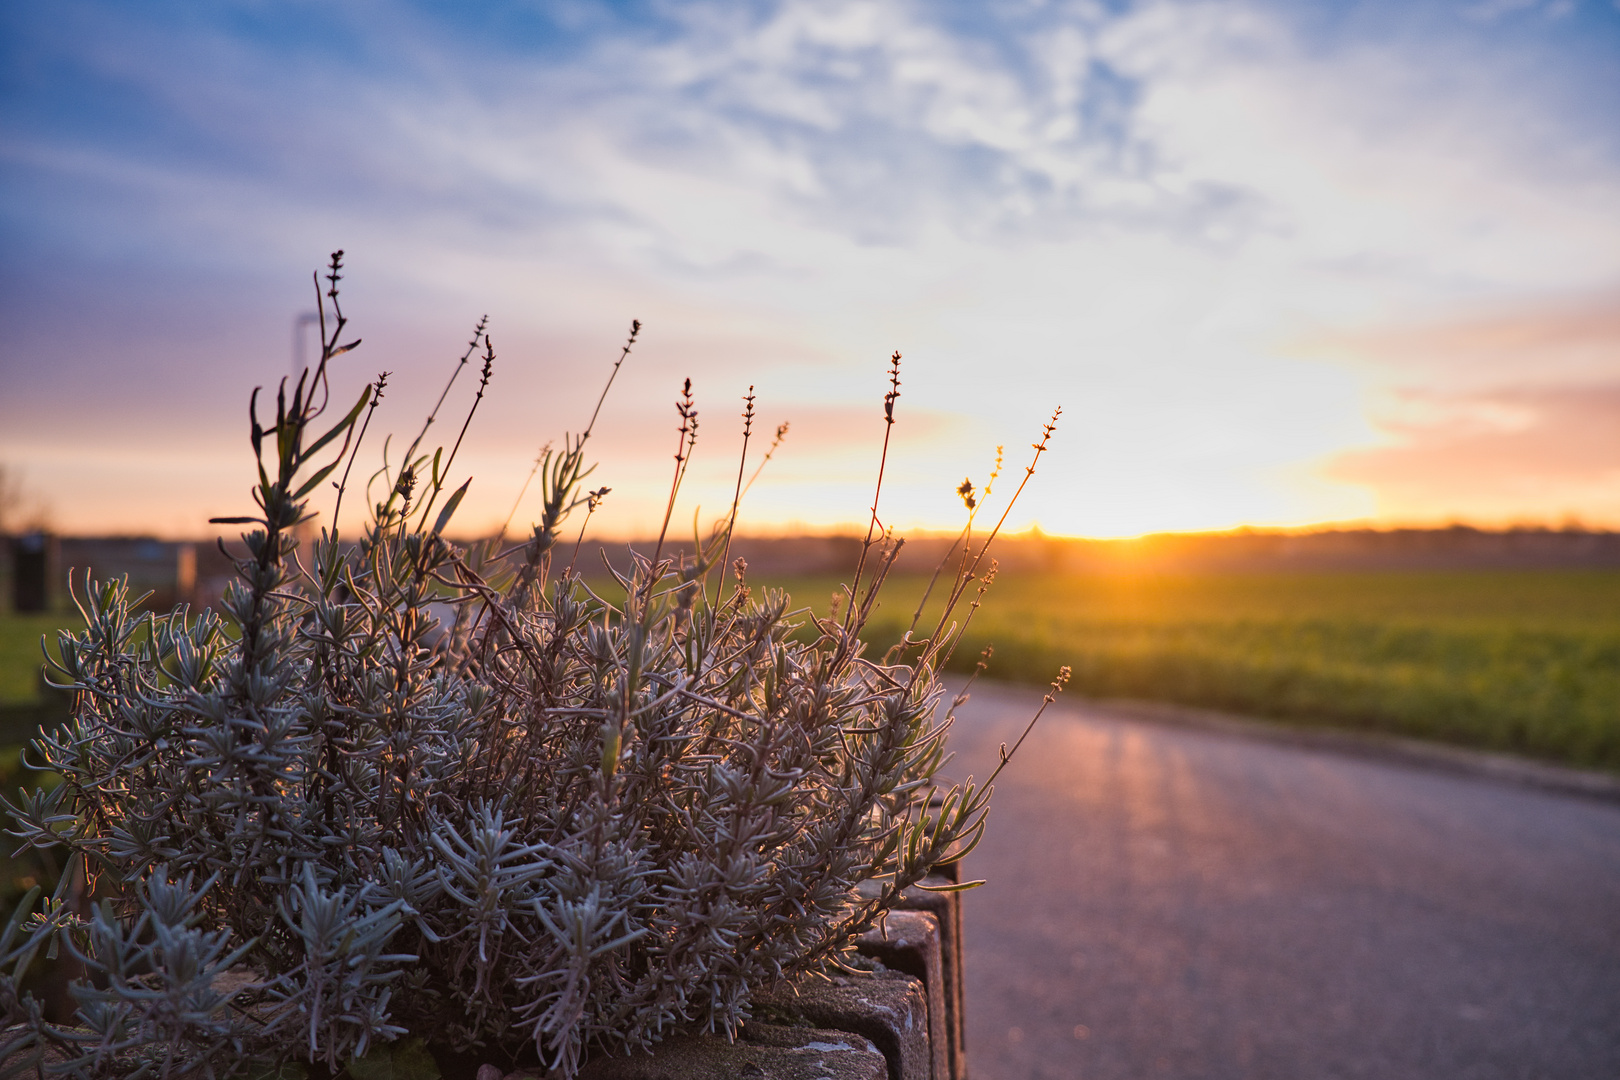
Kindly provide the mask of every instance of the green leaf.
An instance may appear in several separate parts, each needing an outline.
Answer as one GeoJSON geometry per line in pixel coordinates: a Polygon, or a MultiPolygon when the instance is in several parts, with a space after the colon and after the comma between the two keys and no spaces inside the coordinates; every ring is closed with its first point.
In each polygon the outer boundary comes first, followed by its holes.
{"type": "Polygon", "coordinates": [[[289,415],[282,415],[284,411],[284,401],[278,397],[278,425],[273,429],[277,440],[277,458],[281,475],[287,475],[299,448],[299,426],[297,418],[289,415]]]}
{"type": "Polygon", "coordinates": [[[978,887],[986,883],[985,879],[977,879],[972,881],[942,885],[928,885],[919,883],[913,886],[924,891],[943,893],[963,891],[978,887]]]}
{"type": "Polygon", "coordinates": [[[369,401],[373,388],[369,385],[363,391],[358,401],[342,419],[304,451],[304,457],[309,458],[354,424],[362,410],[369,401]]]}
{"type": "Polygon", "coordinates": [[[470,478],[451,496],[439,515],[432,530],[432,535],[438,536],[447,525],[465,494],[471,482],[470,478]]]}
{"type": "Polygon", "coordinates": [[[250,438],[256,457],[262,456],[261,451],[262,439],[264,432],[256,417],[256,402],[260,387],[255,387],[250,398],[250,438]]]}
{"type": "Polygon", "coordinates": [[[421,1038],[415,1037],[393,1043],[373,1046],[364,1057],[350,1060],[346,1068],[353,1080],[442,1080],[441,1071],[421,1038]]]}
{"type": "Polygon", "coordinates": [[[295,492],[292,497],[296,499],[304,497],[332,473],[341,462],[341,457],[320,470],[295,492]]]}

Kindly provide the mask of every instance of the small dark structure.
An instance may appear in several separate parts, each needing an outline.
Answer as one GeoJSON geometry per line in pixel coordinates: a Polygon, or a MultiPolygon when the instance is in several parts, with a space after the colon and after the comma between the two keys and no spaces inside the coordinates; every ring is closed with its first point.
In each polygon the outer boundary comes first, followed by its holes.
{"type": "Polygon", "coordinates": [[[58,561],[59,546],[55,537],[42,532],[34,532],[10,538],[9,546],[11,609],[19,613],[36,613],[51,609],[58,561]]]}

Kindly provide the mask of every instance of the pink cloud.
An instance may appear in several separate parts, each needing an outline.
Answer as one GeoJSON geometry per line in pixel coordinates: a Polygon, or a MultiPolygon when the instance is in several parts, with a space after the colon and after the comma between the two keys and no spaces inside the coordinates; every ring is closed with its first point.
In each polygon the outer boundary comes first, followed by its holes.
{"type": "Polygon", "coordinates": [[[1620,518],[1620,381],[1596,386],[1515,389],[1463,396],[1411,393],[1403,396],[1413,416],[1383,425],[1396,441],[1391,445],[1339,454],[1324,471],[1330,479],[1372,487],[1384,517],[1425,519],[1454,516],[1478,519],[1521,518],[1555,519],[1572,514],[1591,520],[1620,518]]]}

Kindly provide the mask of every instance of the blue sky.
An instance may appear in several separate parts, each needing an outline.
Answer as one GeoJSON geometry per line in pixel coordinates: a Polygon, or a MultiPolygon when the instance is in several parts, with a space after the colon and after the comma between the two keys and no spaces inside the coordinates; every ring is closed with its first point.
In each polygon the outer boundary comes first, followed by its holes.
{"type": "Polygon", "coordinates": [[[381,368],[394,372],[386,416],[395,431],[412,430],[477,316],[489,312],[500,363],[462,459],[477,478],[464,511],[469,527],[504,518],[538,445],[581,423],[632,316],[648,327],[598,432],[609,533],[656,527],[679,380],[693,376],[706,423],[687,503],[722,508],[735,470],[737,400],[757,384],[765,426],[791,419],[794,431],[746,510],[751,528],[830,527],[862,518],[878,446],[885,357],[906,354],[906,379],[887,521],[949,528],[961,475],[982,479],[998,443],[1017,453],[1058,403],[1065,421],[1020,523],[1087,535],[1329,521],[1620,521],[1620,11],[1611,1],[1326,4],[1199,3],[406,4],[376,3],[51,4],[5,10],[0,75],[0,460],[17,469],[62,528],[198,534],[207,515],[240,512],[249,471],[242,413],[248,390],[288,370],[294,318],[312,305],[308,275],[335,246],[349,252],[347,311],[365,342],[343,374],[356,387],[381,368]]]}

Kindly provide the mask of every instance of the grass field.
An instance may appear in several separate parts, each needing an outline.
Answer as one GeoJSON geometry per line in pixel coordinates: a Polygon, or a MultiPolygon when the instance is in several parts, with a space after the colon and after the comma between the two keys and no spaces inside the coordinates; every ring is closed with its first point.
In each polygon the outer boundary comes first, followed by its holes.
{"type": "Polygon", "coordinates": [[[43,695],[40,677],[44,661],[40,644],[42,636],[48,636],[54,644],[58,629],[66,627],[79,628],[83,624],[77,615],[50,614],[46,615],[0,615],[0,747],[14,745],[31,737],[41,722],[59,718],[66,711],[66,697],[59,694],[43,695]]]}
{"type": "MultiPolygon", "coordinates": [[[[957,650],[954,667],[969,671],[984,645],[995,644],[990,677],[1038,683],[1049,681],[1062,663],[1073,666],[1072,692],[1094,696],[1154,699],[1306,723],[1387,732],[1620,771],[1620,571],[1405,572],[1263,573],[1094,577],[1002,574],[957,650]]],[[[877,646],[894,641],[910,622],[923,579],[892,579],[869,636],[877,646]]],[[[770,580],[824,614],[836,583],[834,578],[770,580]]]]}
{"type": "Polygon", "coordinates": [[[79,628],[82,624],[76,613],[72,617],[62,614],[22,615],[0,614],[0,706],[34,702],[39,692],[39,673],[44,661],[41,651],[41,638],[48,635],[54,644],[57,629],[65,627],[79,628]]]}
{"type": "MultiPolygon", "coordinates": [[[[20,787],[36,787],[41,781],[52,782],[55,774],[46,777],[22,766],[20,744],[36,732],[41,722],[58,718],[64,702],[43,700],[40,694],[39,674],[44,661],[39,644],[43,634],[54,640],[58,628],[83,625],[77,617],[59,614],[18,616],[0,614],[0,789],[14,799],[20,787]]],[[[5,871],[0,874],[0,909],[8,913],[24,891],[36,883],[52,884],[58,871],[53,856],[36,852],[15,854],[13,838],[0,834],[0,859],[4,860],[5,871]]],[[[0,814],[0,831],[12,823],[8,815],[0,814]]]]}

